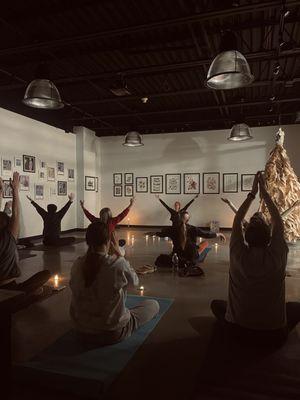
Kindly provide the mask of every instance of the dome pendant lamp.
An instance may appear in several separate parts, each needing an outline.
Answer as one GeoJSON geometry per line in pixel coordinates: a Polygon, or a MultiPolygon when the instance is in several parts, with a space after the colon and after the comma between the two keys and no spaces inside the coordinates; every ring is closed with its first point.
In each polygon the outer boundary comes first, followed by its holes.
{"type": "Polygon", "coordinates": [[[144,146],[144,144],[142,142],[142,136],[136,131],[130,131],[126,134],[125,139],[125,143],[124,141],[123,146],[132,147],[137,147],[144,146]]]}

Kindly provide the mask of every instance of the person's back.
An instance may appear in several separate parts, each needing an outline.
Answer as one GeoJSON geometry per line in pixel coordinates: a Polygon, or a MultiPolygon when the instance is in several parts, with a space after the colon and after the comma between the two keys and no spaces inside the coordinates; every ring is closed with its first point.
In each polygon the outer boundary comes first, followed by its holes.
{"type": "Polygon", "coordinates": [[[102,255],[99,259],[99,271],[94,280],[90,286],[86,286],[83,273],[83,266],[87,257],[78,258],[72,268],[70,286],[72,290],[72,300],[70,312],[76,327],[79,331],[92,334],[96,334],[105,330],[113,330],[122,328],[127,324],[130,317],[130,311],[125,307],[126,287],[129,283],[126,275],[131,272],[136,281],[138,281],[130,267],[129,263],[123,258],[116,259],[116,257],[107,255],[102,255]]]}
{"type": "MultiPolygon", "coordinates": [[[[18,266],[18,256],[17,249],[16,240],[8,228],[8,227],[0,230],[0,281],[8,279],[17,277],[21,274],[18,266]]],[[[5,218],[4,213],[0,213],[0,219],[5,218]]]]}
{"type": "Polygon", "coordinates": [[[51,240],[55,240],[59,238],[61,233],[61,223],[62,217],[59,213],[55,212],[50,212],[48,211],[43,217],[44,226],[43,229],[43,236],[45,240],[49,239],[51,240]]]}

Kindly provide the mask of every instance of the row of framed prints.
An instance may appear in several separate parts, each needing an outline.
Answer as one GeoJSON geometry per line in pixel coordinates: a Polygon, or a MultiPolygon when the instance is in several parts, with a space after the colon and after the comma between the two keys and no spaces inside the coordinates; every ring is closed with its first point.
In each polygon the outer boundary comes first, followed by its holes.
{"type": "MultiPolygon", "coordinates": [[[[183,194],[199,194],[201,191],[201,173],[184,173],[184,174],[151,175],[149,179],[146,177],[135,177],[135,193],[149,193],[148,183],[150,182],[150,193],[155,193],[160,194],[164,193],[164,185],[165,187],[165,194],[182,194],[182,175],[183,175],[183,194]]],[[[121,173],[115,173],[113,176],[113,193],[115,197],[119,197],[123,196],[123,181],[124,183],[124,196],[130,197],[133,196],[134,188],[134,178],[133,173],[124,173],[124,181],[121,173]]],[[[207,173],[202,173],[202,194],[220,194],[220,172],[209,172],[207,173]]],[[[239,173],[223,173],[223,182],[222,193],[237,193],[239,190],[239,173]]],[[[241,191],[250,191],[251,189],[255,174],[241,174],[240,184],[241,191]]]]}
{"type": "MultiPolygon", "coordinates": [[[[49,188],[50,192],[50,196],[58,195],[61,196],[66,196],[67,194],[67,182],[65,181],[57,181],[57,191],[55,187],[56,186],[49,188]]],[[[34,187],[34,197],[36,200],[40,200],[44,199],[45,187],[43,184],[35,184],[34,187]]],[[[3,198],[12,198],[12,189],[9,180],[3,180],[3,198]]],[[[27,176],[20,176],[20,190],[25,191],[29,191],[29,177],[27,176]]]]}

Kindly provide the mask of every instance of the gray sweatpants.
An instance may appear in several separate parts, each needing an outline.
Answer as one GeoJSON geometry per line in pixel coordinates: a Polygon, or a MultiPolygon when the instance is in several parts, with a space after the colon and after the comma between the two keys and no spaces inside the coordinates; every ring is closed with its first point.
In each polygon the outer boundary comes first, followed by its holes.
{"type": "Polygon", "coordinates": [[[131,316],[126,326],[118,330],[112,331],[107,331],[97,335],[84,334],[80,334],[81,339],[88,343],[97,345],[102,346],[114,344],[119,342],[131,336],[134,331],[138,329],[157,315],[159,311],[159,303],[155,300],[147,299],[135,307],[130,309],[131,316]]]}

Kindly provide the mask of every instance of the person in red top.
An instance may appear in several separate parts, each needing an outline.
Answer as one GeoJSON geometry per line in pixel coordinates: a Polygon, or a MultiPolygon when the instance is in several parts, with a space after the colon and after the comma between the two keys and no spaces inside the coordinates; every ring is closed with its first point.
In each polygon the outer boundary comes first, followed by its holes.
{"type": "Polygon", "coordinates": [[[115,229],[117,225],[118,224],[127,216],[130,210],[134,203],[135,199],[136,198],[132,198],[128,207],[126,208],[119,214],[115,217],[112,216],[112,213],[110,208],[103,208],[100,210],[99,217],[97,217],[90,213],[84,206],[84,202],[80,200],[80,204],[83,211],[85,215],[89,220],[91,223],[99,221],[104,223],[108,225],[110,237],[111,237],[111,240],[117,247],[118,245],[115,235],[115,229]]]}

